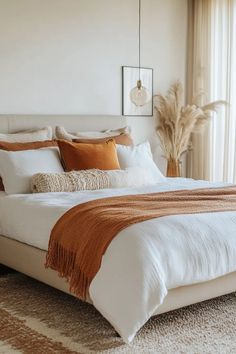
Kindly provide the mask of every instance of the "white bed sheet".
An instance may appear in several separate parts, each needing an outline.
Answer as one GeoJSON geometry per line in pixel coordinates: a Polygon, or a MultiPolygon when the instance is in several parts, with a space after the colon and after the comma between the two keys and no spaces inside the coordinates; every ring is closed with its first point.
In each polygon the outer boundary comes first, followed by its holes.
{"type": "MultiPolygon", "coordinates": [[[[90,295],[94,305],[108,320],[120,334],[125,342],[130,342],[143,324],[150,318],[157,308],[161,304],[169,289],[185,285],[206,281],[236,270],[236,212],[212,213],[170,216],[154,219],[133,225],[124,230],[112,241],[103,258],[101,267],[90,287],[90,295]]],[[[171,190],[221,186],[223,184],[209,184],[209,182],[183,179],[167,179],[165,183],[160,183],[149,187],[78,192],[74,193],[53,193],[44,194],[3,196],[0,200],[0,225],[4,235],[47,251],[47,248],[51,229],[62,214],[75,205],[91,200],[109,196],[142,193],[148,193],[171,190]]]]}

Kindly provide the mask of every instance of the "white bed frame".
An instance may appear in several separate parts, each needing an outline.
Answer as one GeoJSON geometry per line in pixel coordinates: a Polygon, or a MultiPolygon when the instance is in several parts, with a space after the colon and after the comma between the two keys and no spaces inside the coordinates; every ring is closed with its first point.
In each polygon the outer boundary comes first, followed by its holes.
{"type": "MultiPolygon", "coordinates": [[[[4,236],[0,234],[0,263],[14,269],[64,292],[70,294],[68,285],[65,280],[59,277],[55,271],[48,269],[44,267],[46,252],[4,236]]],[[[73,131],[114,129],[126,125],[125,117],[117,116],[42,116],[20,116],[16,115],[6,116],[0,115],[0,133],[13,132],[26,129],[40,128],[49,125],[53,126],[58,125],[63,125],[69,130],[73,131]]],[[[169,290],[168,294],[162,304],[155,313],[156,315],[216,297],[236,291],[236,271],[213,280],[188,286],[185,286],[169,290]]]]}
{"type": "MultiPolygon", "coordinates": [[[[70,294],[68,284],[64,279],[59,277],[56,272],[50,269],[45,269],[44,266],[47,252],[0,235],[0,263],[5,265],[29,276],[64,292],[70,294]]],[[[158,309],[155,314],[156,315],[186,306],[212,298],[236,291],[236,272],[234,272],[210,281],[209,281],[188,286],[184,286],[169,290],[168,294],[163,303],[158,309]]]]}

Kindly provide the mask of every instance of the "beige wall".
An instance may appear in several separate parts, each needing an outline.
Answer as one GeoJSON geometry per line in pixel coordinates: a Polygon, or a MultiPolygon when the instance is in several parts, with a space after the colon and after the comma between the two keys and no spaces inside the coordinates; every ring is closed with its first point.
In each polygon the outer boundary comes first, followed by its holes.
{"type": "MultiPolygon", "coordinates": [[[[121,114],[121,65],[135,66],[138,64],[137,57],[138,44],[137,39],[137,10],[138,0],[0,0],[0,114],[10,113],[19,114],[121,114]]],[[[185,74],[187,6],[187,0],[143,0],[142,47],[142,66],[154,67],[154,92],[166,90],[172,80],[179,78],[185,82],[185,74]]],[[[132,125],[137,143],[153,136],[154,122],[152,118],[132,118],[127,121],[132,125]]],[[[164,164],[156,152],[159,163],[164,164]]]]}

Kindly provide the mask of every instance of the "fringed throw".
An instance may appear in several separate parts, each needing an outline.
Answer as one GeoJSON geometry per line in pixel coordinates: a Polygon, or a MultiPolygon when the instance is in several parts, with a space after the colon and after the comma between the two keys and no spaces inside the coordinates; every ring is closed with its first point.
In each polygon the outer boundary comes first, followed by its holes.
{"type": "Polygon", "coordinates": [[[51,234],[46,261],[46,266],[58,271],[60,276],[65,277],[69,282],[71,291],[81,299],[85,301],[88,297],[88,292],[90,284],[100,268],[102,257],[113,238],[122,230],[133,224],[151,219],[170,215],[204,213],[230,211],[236,211],[236,186],[229,186],[231,187],[219,188],[175,191],[149,194],[143,195],[132,195],[106,198],[92,201],[73,207],[61,217],[54,227],[51,234]]]}

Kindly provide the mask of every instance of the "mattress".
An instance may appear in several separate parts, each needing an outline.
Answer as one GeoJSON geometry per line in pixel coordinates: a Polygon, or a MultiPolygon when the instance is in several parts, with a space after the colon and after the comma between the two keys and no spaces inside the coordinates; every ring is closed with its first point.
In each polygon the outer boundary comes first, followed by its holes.
{"type": "MultiPolygon", "coordinates": [[[[217,213],[208,213],[170,216],[154,219],[130,226],[121,232],[112,241],[103,257],[101,267],[90,285],[89,293],[93,304],[114,327],[126,342],[131,342],[139,328],[158,310],[169,290],[182,286],[204,282],[227,274],[236,271],[236,212],[219,212],[217,213]]],[[[141,188],[111,189],[70,193],[58,193],[15,195],[0,197],[0,223],[3,235],[12,238],[43,250],[47,250],[51,229],[59,218],[69,209],[75,205],[96,199],[120,195],[150,193],[175,190],[222,186],[224,184],[211,184],[205,181],[197,181],[185,179],[167,179],[165,183],[161,183],[141,188]]]]}

